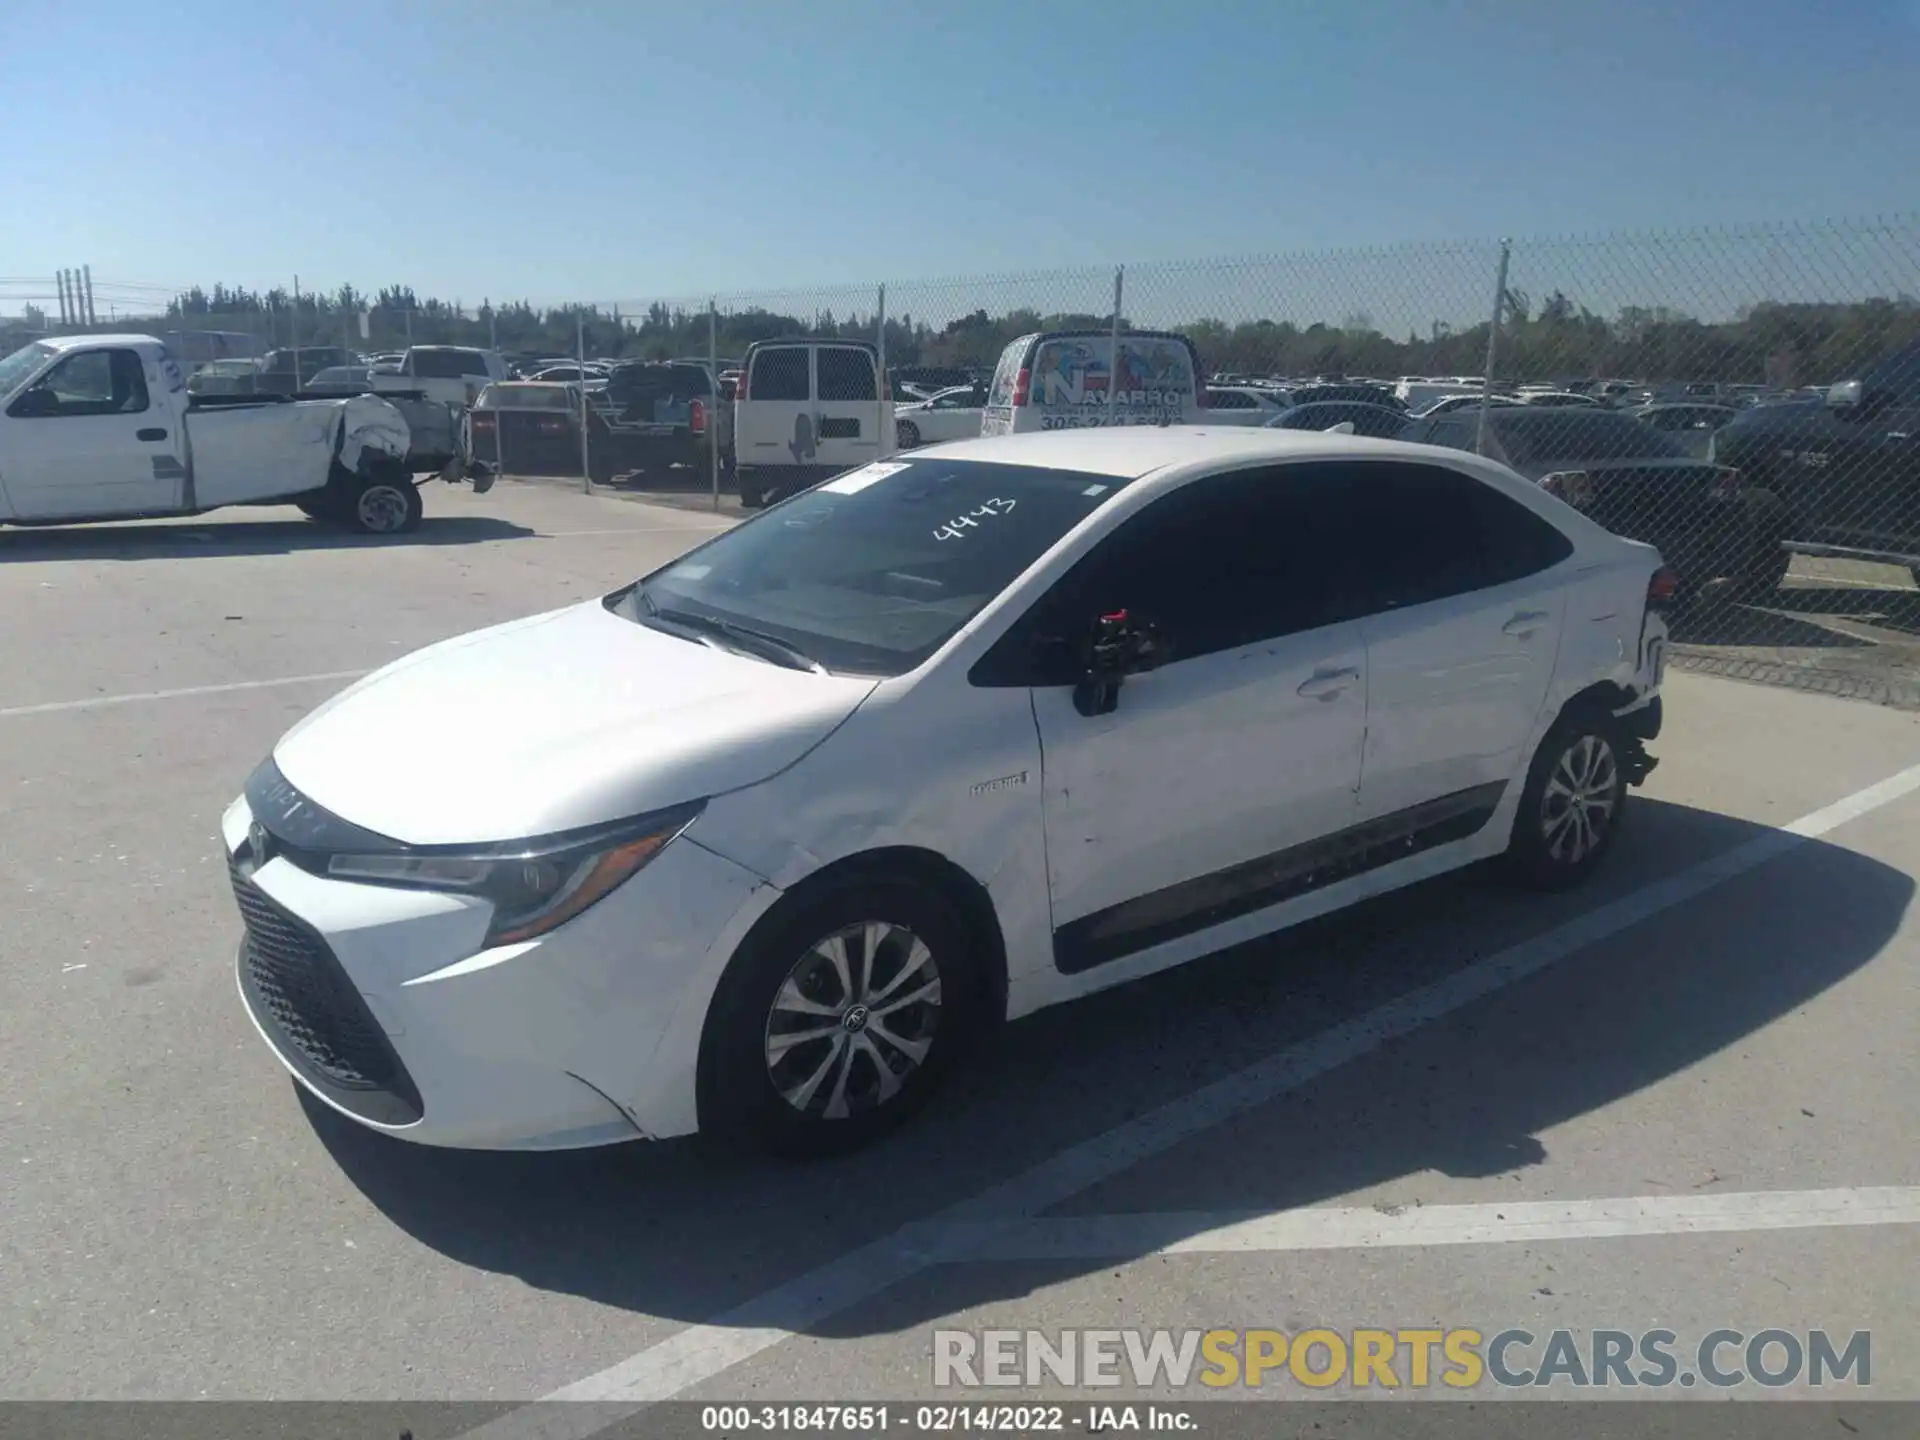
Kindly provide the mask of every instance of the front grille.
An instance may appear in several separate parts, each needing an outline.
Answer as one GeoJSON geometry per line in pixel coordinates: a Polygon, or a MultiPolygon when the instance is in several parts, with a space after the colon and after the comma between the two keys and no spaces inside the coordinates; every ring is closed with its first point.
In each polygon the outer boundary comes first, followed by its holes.
{"type": "Polygon", "coordinates": [[[320,935],[277,904],[253,883],[236,856],[230,863],[231,880],[246,931],[240,962],[242,985],[253,1010],[303,1077],[346,1109],[384,1124],[405,1124],[419,1119],[422,1112],[417,1090],[374,1016],[320,935]]]}

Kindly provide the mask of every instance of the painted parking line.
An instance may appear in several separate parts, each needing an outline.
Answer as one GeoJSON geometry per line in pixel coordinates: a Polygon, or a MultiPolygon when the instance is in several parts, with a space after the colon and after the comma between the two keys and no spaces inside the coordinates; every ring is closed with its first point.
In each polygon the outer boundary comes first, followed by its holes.
{"type": "Polygon", "coordinates": [[[262,689],[359,679],[372,672],[366,669],[312,674],[99,696],[0,708],[0,719],[12,718],[69,711],[80,711],[156,701],[262,689]]]}
{"type": "Polygon", "coordinates": [[[1139,1259],[1157,1255],[1273,1252],[1464,1245],[1920,1223],[1920,1187],[1903,1186],[1702,1195],[1670,1195],[1577,1201],[1503,1202],[1405,1207],[1317,1207],[1273,1214],[1146,1213],[1042,1218],[949,1227],[942,1237],[945,1262],[1139,1259]]]}
{"type": "Polygon", "coordinates": [[[512,1412],[469,1434],[492,1440],[582,1440],[649,1402],[669,1399],[944,1260],[949,1237],[980,1233],[964,1228],[1024,1220],[1308,1082],[1781,856],[1920,789],[1920,765],[1914,765],[1775,830],[1563,923],[1075,1146],[1002,1183],[743,1303],[709,1323],[692,1325],[619,1363],[551,1393],[545,1400],[600,1402],[590,1407],[540,1405],[512,1412]]]}

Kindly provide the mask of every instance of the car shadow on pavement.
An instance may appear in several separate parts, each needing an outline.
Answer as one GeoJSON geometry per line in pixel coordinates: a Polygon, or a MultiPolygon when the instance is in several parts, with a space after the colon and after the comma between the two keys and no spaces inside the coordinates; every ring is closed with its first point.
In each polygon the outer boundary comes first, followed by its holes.
{"type": "Polygon", "coordinates": [[[112,525],[0,529],[0,564],[51,561],[98,560],[137,561],[205,556],[250,556],[349,548],[411,548],[469,544],[538,537],[536,530],[493,516],[428,516],[413,533],[391,536],[363,535],[301,518],[195,524],[190,521],[122,522],[112,525]]]}
{"type": "MultiPolygon", "coordinates": [[[[811,1164],[768,1163],[695,1140],[543,1156],[440,1152],[372,1134],[301,1097],[320,1138],[344,1172],[398,1227],[453,1260],[638,1313],[697,1323],[1159,1106],[1584,913],[1772,831],[1725,816],[1637,796],[1621,845],[1591,885],[1570,896],[1515,893],[1481,870],[1457,873],[1016,1024],[914,1124],[869,1151],[811,1164]]],[[[1324,1203],[1385,1184],[1417,1203],[1424,1177],[1518,1176],[1502,1195],[1527,1197],[1525,1171],[1547,1157],[1541,1134],[1668,1078],[1805,1004],[1873,959],[1895,931],[1913,898],[1910,876],[1840,846],[1808,839],[1767,864],[1209,1130],[1063,1206],[1063,1212],[1273,1210],[1324,1203]]],[[[978,1303],[1027,1293],[1042,1266],[956,1265],[813,1328],[818,1335],[857,1336],[918,1324],[978,1303]]],[[[1112,1265],[1095,1261],[1043,1267],[1053,1280],[1112,1265]]]]}

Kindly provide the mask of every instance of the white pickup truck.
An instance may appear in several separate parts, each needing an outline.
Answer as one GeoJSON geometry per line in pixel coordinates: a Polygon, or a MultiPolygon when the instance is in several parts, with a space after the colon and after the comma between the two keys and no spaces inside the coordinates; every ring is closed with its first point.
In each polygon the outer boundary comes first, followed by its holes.
{"type": "Polygon", "coordinates": [[[429,400],[440,402],[461,411],[470,407],[486,384],[512,379],[511,369],[497,352],[478,348],[437,345],[419,345],[407,350],[395,372],[375,369],[369,378],[373,391],[401,391],[422,393],[429,400]]]}
{"type": "MultiPolygon", "coordinates": [[[[231,505],[293,504],[314,519],[342,522],[365,534],[393,534],[415,529],[423,514],[418,484],[405,463],[412,442],[407,422],[393,405],[372,395],[298,402],[272,397],[190,397],[180,366],[160,339],[133,334],[55,338],[29,344],[0,360],[0,523],[28,525],[192,515],[231,505]]],[[[461,477],[455,465],[440,473],[450,481],[461,477]]],[[[482,493],[490,482],[481,476],[474,485],[482,493]]]]}

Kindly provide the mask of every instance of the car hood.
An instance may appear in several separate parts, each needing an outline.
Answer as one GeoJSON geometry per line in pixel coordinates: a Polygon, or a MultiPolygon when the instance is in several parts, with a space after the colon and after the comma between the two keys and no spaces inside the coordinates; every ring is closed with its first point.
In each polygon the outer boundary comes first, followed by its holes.
{"type": "Polygon", "coordinates": [[[873,690],[876,680],[795,671],[650,629],[619,617],[597,600],[455,638],[415,653],[360,680],[301,721],[276,746],[273,756],[287,782],[344,820],[408,844],[478,843],[547,834],[636,815],[757,783],[789,767],[833,732],[873,690]]]}

